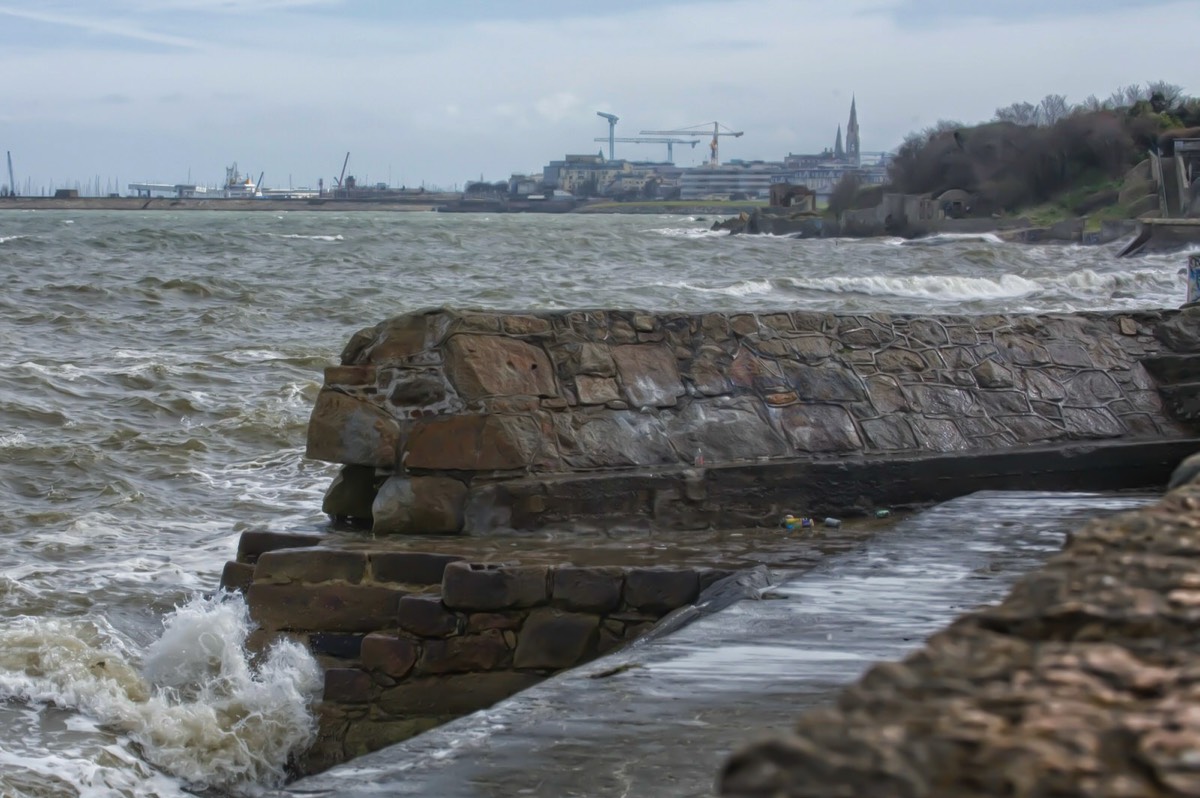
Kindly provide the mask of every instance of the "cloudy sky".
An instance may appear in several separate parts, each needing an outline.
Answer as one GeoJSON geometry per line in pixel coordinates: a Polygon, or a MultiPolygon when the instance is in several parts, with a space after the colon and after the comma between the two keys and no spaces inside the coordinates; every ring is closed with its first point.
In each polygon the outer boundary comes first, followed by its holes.
{"type": "MultiPolygon", "coordinates": [[[[218,183],[232,161],[269,186],[308,185],[337,176],[349,150],[349,173],[372,182],[444,186],[532,171],[567,152],[595,152],[608,127],[596,110],[619,114],[618,135],[718,121],[746,135],[721,140],[721,158],[767,159],[829,147],[856,94],[865,151],[892,150],[908,132],[947,118],[971,122],[989,118],[996,107],[1059,92],[1076,101],[1130,83],[1164,79],[1200,94],[1200,73],[1187,41],[1167,34],[1200,31],[1200,2],[1191,0],[567,0],[0,0],[0,150],[11,150],[20,186],[92,180],[218,183]]],[[[656,145],[623,145],[617,156],[661,160],[666,149],[656,145]]],[[[676,163],[696,165],[706,156],[704,144],[692,150],[676,146],[676,163]]]]}

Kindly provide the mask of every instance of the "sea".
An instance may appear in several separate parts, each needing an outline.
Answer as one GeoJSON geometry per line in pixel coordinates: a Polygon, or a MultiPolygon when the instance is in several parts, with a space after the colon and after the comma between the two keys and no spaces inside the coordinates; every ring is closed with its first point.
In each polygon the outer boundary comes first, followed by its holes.
{"type": "Polygon", "coordinates": [[[310,531],[326,527],[319,505],[335,467],[304,458],[305,427],[323,375],[354,331],[399,313],[436,306],[524,310],[604,307],[695,312],[796,309],[964,314],[1178,307],[1185,298],[1185,254],[1117,259],[1120,243],[1105,247],[1016,245],[988,236],[941,236],[919,241],[730,236],[708,230],[716,217],[623,215],[445,215],[433,213],[0,211],[0,734],[0,796],[118,796],[253,795],[284,780],[288,759],[310,742],[320,671],[304,650],[284,642],[254,661],[243,650],[250,625],[241,600],[216,593],[220,572],[245,530],[310,531]]]}

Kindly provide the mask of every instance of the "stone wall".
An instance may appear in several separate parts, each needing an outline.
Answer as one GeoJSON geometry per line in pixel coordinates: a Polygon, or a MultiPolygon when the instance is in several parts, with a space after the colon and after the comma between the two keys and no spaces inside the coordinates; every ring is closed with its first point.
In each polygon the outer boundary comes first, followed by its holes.
{"type": "Polygon", "coordinates": [[[309,426],[308,456],[346,465],[326,496],[324,508],[333,517],[368,523],[375,533],[480,531],[497,526],[541,527],[540,515],[553,493],[577,489],[576,520],[627,518],[701,527],[713,518],[682,505],[698,504],[728,469],[756,465],[999,450],[1072,441],[1173,437],[1183,432],[1164,411],[1155,384],[1140,361],[1165,350],[1156,334],[1172,312],[1014,316],[917,316],[799,312],[684,315],[605,310],[519,314],[438,310],[400,316],[356,333],[342,354],[342,364],[328,369],[309,426]],[[659,496],[645,480],[672,474],[679,478],[659,496]]]}
{"type": "Polygon", "coordinates": [[[643,634],[665,615],[696,600],[701,591],[732,572],[708,568],[621,567],[473,564],[460,557],[436,552],[399,550],[380,544],[357,545],[352,541],[332,541],[322,536],[249,532],[242,535],[237,560],[226,565],[222,587],[244,591],[251,616],[258,626],[251,642],[256,649],[283,635],[304,643],[317,657],[325,672],[324,692],[318,708],[319,741],[307,754],[303,768],[314,771],[396,742],[454,718],[487,707],[563,669],[587,662],[643,634]]]}

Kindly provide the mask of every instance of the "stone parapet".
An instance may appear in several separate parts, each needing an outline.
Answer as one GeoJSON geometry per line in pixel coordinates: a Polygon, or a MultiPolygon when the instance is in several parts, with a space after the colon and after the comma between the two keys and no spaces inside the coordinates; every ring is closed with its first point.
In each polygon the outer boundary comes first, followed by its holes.
{"type": "MultiPolygon", "coordinates": [[[[998,450],[1069,441],[1176,437],[1182,434],[1141,361],[1168,350],[1158,333],[1175,315],[1170,311],[1019,316],[919,316],[806,312],[675,314],[598,310],[522,314],[437,310],[396,317],[355,334],[342,355],[342,364],[328,369],[309,427],[308,456],[346,465],[325,499],[330,516],[370,524],[375,532],[455,533],[486,519],[503,524],[520,515],[509,506],[482,507],[502,494],[493,487],[512,480],[590,474],[655,473],[663,469],[998,450]]],[[[637,505],[630,517],[653,517],[642,495],[619,499],[637,505]]]]}
{"type": "MultiPolygon", "coordinates": [[[[835,706],[803,715],[792,733],[749,746],[726,763],[718,783],[725,796],[906,796],[910,798],[979,798],[996,795],[1165,798],[1200,794],[1200,716],[1197,703],[1200,668],[1200,485],[1191,481],[1145,509],[1091,522],[1071,535],[1063,551],[1036,572],[1020,580],[1003,603],[965,615],[904,661],[876,666],[838,698],[835,706]]],[[[1184,476],[1195,474],[1194,459],[1184,476]]]]}

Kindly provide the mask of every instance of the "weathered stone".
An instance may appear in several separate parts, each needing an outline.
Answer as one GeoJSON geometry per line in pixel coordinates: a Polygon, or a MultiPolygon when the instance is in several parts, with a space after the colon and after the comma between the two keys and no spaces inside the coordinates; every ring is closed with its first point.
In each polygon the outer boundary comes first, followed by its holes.
{"type": "Polygon", "coordinates": [[[220,584],[220,589],[228,591],[245,591],[253,581],[255,566],[252,564],[227,561],[223,569],[220,584]]]}
{"type": "Polygon", "coordinates": [[[541,681],[543,677],[536,674],[505,671],[410,678],[395,687],[383,691],[377,702],[379,709],[389,715],[400,717],[429,716],[458,716],[489,707],[497,702],[541,681]]]}
{"type": "Polygon", "coordinates": [[[1037,370],[1027,369],[1022,373],[1022,380],[1025,386],[1025,391],[1032,400],[1058,401],[1066,398],[1066,391],[1055,379],[1037,370]]]}
{"type": "Polygon", "coordinates": [[[1055,364],[1061,366],[1080,368],[1093,368],[1095,365],[1087,350],[1079,344],[1062,341],[1051,341],[1046,344],[1046,349],[1051,361],[1055,364]]]}
{"type": "Polygon", "coordinates": [[[446,565],[464,560],[461,556],[427,552],[405,551],[376,551],[369,554],[370,571],[372,579],[377,582],[410,584],[415,585],[441,585],[446,565]]]}
{"type": "Polygon", "coordinates": [[[839,330],[839,340],[844,345],[853,348],[869,348],[873,349],[881,346],[881,340],[874,329],[862,327],[839,330]]]}
{"type": "Polygon", "coordinates": [[[399,423],[378,407],[335,390],[323,389],[318,395],[308,426],[306,457],[329,462],[378,467],[390,467],[395,464],[400,433],[399,423]]]}
{"type": "MultiPolygon", "coordinates": [[[[371,718],[360,719],[351,724],[342,737],[346,759],[353,759],[407,740],[453,719],[453,715],[409,718],[401,720],[378,720],[371,718]]],[[[326,768],[316,768],[313,770],[322,770],[326,768]]]]}
{"type": "Polygon", "coordinates": [[[594,656],[594,646],[598,635],[599,618],[594,615],[563,612],[553,608],[540,608],[531,612],[521,631],[513,662],[516,668],[558,670],[573,666],[588,656],[594,656]]]}
{"type": "Polygon", "coordinates": [[[1051,363],[1049,355],[1045,348],[1034,341],[1016,336],[1007,336],[997,335],[995,341],[999,357],[1007,362],[1024,366],[1030,366],[1045,365],[1051,363]]]}
{"type": "MultiPolygon", "coordinates": [[[[408,314],[391,318],[374,328],[371,342],[365,347],[364,352],[369,361],[379,366],[389,365],[425,351],[432,342],[427,334],[429,314],[408,314]]],[[[347,362],[346,352],[343,352],[343,362],[347,362]]]]}
{"type": "Polygon", "coordinates": [[[894,415],[890,417],[864,421],[860,423],[868,444],[872,448],[886,450],[902,450],[916,448],[916,441],[906,420],[900,416],[894,415]]]}
{"type": "Polygon", "coordinates": [[[931,346],[943,346],[949,344],[949,339],[945,330],[938,322],[928,319],[915,319],[909,323],[907,332],[910,339],[931,346]]]}
{"type": "Polygon", "coordinates": [[[1017,440],[1023,443],[1031,443],[1057,440],[1066,436],[1066,432],[1064,428],[1044,418],[1033,416],[1012,416],[1008,417],[999,417],[995,419],[1002,424],[1014,434],[1017,440]]]}
{"type": "Polygon", "coordinates": [[[519,611],[502,613],[485,612],[473,613],[468,616],[465,631],[468,635],[489,630],[511,631],[520,629],[526,617],[526,613],[519,611]]]}
{"type": "Polygon", "coordinates": [[[955,347],[946,347],[940,351],[946,363],[948,368],[963,371],[969,370],[973,368],[977,365],[977,361],[972,352],[965,347],[959,346],[955,347]]]}
{"type": "Polygon", "coordinates": [[[833,343],[825,336],[804,335],[800,337],[786,339],[789,348],[799,362],[807,364],[816,364],[832,356],[833,352],[833,343]]]}
{"type": "Polygon", "coordinates": [[[466,486],[459,480],[442,477],[419,476],[413,477],[391,476],[381,486],[372,505],[372,534],[451,534],[460,532],[463,525],[463,506],[467,492],[466,486]]]}
{"type": "Polygon", "coordinates": [[[339,581],[356,584],[362,581],[366,566],[366,554],[362,552],[340,551],[321,548],[307,547],[306,548],[277,550],[262,554],[258,559],[254,574],[255,582],[276,584],[303,583],[319,583],[339,581]]]}
{"type": "Polygon", "coordinates": [[[443,602],[448,608],[476,611],[490,611],[521,607],[531,607],[548,601],[548,569],[544,566],[517,566],[501,567],[474,565],[466,563],[450,563],[445,570],[442,589],[443,602]]]}
{"type": "Polygon", "coordinates": [[[505,332],[514,335],[535,335],[549,332],[550,324],[546,320],[532,316],[506,316],[503,320],[503,328],[505,332]]]}
{"type": "Polygon", "coordinates": [[[789,454],[787,443],[756,410],[757,403],[747,397],[721,404],[693,402],[677,415],[666,417],[671,443],[676,451],[681,452],[685,460],[694,464],[696,452],[707,463],[716,463],[755,459],[763,456],[774,457],[789,454]]]}
{"type": "Polygon", "coordinates": [[[414,642],[409,639],[381,633],[371,633],[362,638],[361,657],[363,668],[369,671],[376,671],[395,679],[404,678],[412,670],[417,659],[418,649],[414,642]]]}
{"type": "Polygon", "coordinates": [[[1127,432],[1123,423],[1105,408],[1080,408],[1064,407],[1062,413],[1067,430],[1073,437],[1092,438],[1117,437],[1127,432]]]}
{"type": "Polygon", "coordinates": [[[1012,372],[1007,368],[992,360],[988,359],[981,362],[972,372],[979,387],[992,389],[1001,388],[1011,388],[1015,384],[1012,372]]]}
{"type": "Polygon", "coordinates": [[[649,465],[677,462],[677,452],[673,449],[662,420],[655,416],[628,410],[615,410],[603,415],[587,416],[576,414],[555,417],[554,422],[557,442],[563,461],[572,468],[594,468],[620,466],[649,465]]]}
{"type": "Polygon", "coordinates": [[[913,431],[918,443],[924,448],[934,451],[945,452],[970,449],[970,444],[961,434],[953,421],[946,419],[939,419],[914,416],[909,419],[913,431]]]}
{"type": "Polygon", "coordinates": [[[657,326],[656,316],[648,314],[634,314],[632,321],[634,329],[640,332],[648,332],[656,330],[657,326]]]}
{"type": "Polygon", "coordinates": [[[1138,334],[1138,325],[1134,320],[1128,317],[1121,317],[1119,320],[1119,330],[1122,335],[1131,336],[1138,334]]]}
{"type": "Polygon", "coordinates": [[[759,330],[759,326],[757,318],[752,314],[739,314],[729,318],[730,327],[733,333],[741,337],[746,337],[757,334],[759,330]]]}
{"type": "Polygon", "coordinates": [[[783,364],[783,374],[801,399],[820,402],[835,402],[858,401],[866,398],[866,391],[860,378],[851,371],[842,367],[831,364],[819,367],[808,366],[788,362],[783,364]]]}
{"type": "Polygon", "coordinates": [[[407,441],[405,463],[408,467],[437,470],[509,470],[526,468],[533,460],[542,443],[540,425],[530,417],[508,416],[451,416],[421,420],[415,423],[407,441]]]}
{"type": "Polygon", "coordinates": [[[1010,415],[1030,412],[1030,404],[1026,395],[1018,391],[984,390],[976,393],[976,400],[981,407],[991,415],[1010,415]]]}
{"type": "Polygon", "coordinates": [[[899,384],[894,377],[882,375],[872,375],[865,380],[871,402],[880,413],[888,414],[908,410],[910,405],[899,384]]]}
{"type": "Polygon", "coordinates": [[[385,587],[336,583],[317,585],[280,585],[255,583],[247,590],[247,602],[252,618],[262,626],[271,629],[288,629],[300,631],[369,632],[388,627],[394,624],[401,592],[385,587]]]}
{"type": "Polygon", "coordinates": [[[366,521],[371,520],[371,510],[377,489],[378,480],[375,468],[356,465],[346,465],[337,474],[323,498],[322,511],[336,520],[356,519],[366,521]]]}
{"type": "Polygon", "coordinates": [[[360,658],[363,638],[363,634],[317,632],[308,635],[308,648],[314,655],[331,657],[346,660],[360,658]]]}
{"type": "Polygon", "coordinates": [[[586,405],[601,405],[621,398],[616,380],[610,377],[597,377],[581,374],[575,378],[579,403],[586,405]]]}
{"type": "Polygon", "coordinates": [[[618,568],[559,566],[553,571],[551,596],[554,602],[561,605],[567,609],[604,614],[616,609],[620,602],[623,582],[623,571],[618,568]]]}
{"type": "Polygon", "coordinates": [[[397,610],[397,624],[399,628],[408,633],[422,637],[437,638],[457,633],[459,629],[459,617],[443,605],[440,596],[421,595],[419,596],[405,596],[400,599],[397,610]]]}
{"type": "Polygon", "coordinates": [[[509,667],[512,662],[512,653],[506,645],[501,632],[496,629],[478,633],[426,641],[415,671],[420,675],[490,671],[509,667]]]}
{"type": "Polygon", "coordinates": [[[372,386],[376,383],[376,367],[372,365],[338,365],[324,368],[324,383],[325,387],[344,386],[349,387],[372,386]]]}
{"type": "Polygon", "coordinates": [[[668,347],[654,344],[615,346],[611,352],[628,401],[634,407],[659,407],[674,406],[679,396],[685,393],[681,382],[676,360],[668,347]]]}
{"type": "Polygon", "coordinates": [[[775,407],[779,407],[795,403],[799,400],[799,396],[793,391],[782,393],[775,393],[767,394],[764,399],[768,405],[775,407]]]}
{"type": "Polygon", "coordinates": [[[850,414],[844,408],[834,405],[809,405],[802,404],[785,407],[778,411],[782,428],[796,449],[806,452],[848,451],[862,448],[862,443],[850,414]]]}
{"type": "Polygon", "coordinates": [[[691,569],[661,568],[633,568],[626,572],[624,599],[625,604],[638,610],[662,614],[691,603],[696,599],[699,589],[699,580],[697,572],[691,569]]]}
{"type": "Polygon", "coordinates": [[[437,374],[425,371],[404,370],[397,373],[394,379],[387,387],[387,395],[389,403],[398,408],[430,408],[442,405],[448,398],[447,386],[437,374]]]}
{"type": "Polygon", "coordinates": [[[1079,373],[1066,382],[1065,386],[1067,404],[1083,407],[1092,407],[1099,401],[1115,399],[1122,396],[1121,389],[1109,375],[1098,371],[1089,371],[1079,373]]]}
{"type": "Polygon", "coordinates": [[[256,562],[259,556],[264,553],[280,549],[310,546],[317,546],[325,540],[323,536],[299,533],[283,533],[260,530],[251,530],[242,533],[239,539],[237,558],[239,562],[256,562]]]}
{"type": "Polygon", "coordinates": [[[455,335],[446,344],[446,372],[459,394],[469,398],[524,395],[537,396],[556,396],[554,373],[545,350],[526,342],[497,336],[455,335]]]}
{"type": "Polygon", "coordinates": [[[921,372],[927,369],[926,361],[917,353],[910,350],[899,348],[889,348],[876,354],[875,363],[881,371],[896,374],[910,372],[921,372]]]}
{"type": "Polygon", "coordinates": [[[917,412],[932,415],[955,416],[967,415],[973,404],[971,393],[962,389],[943,386],[925,385],[918,385],[907,388],[907,393],[911,400],[914,408],[917,412]]]}
{"type": "Polygon", "coordinates": [[[325,671],[325,677],[323,695],[323,700],[330,702],[347,703],[365,703],[371,700],[373,691],[373,685],[368,673],[362,670],[353,668],[332,668],[325,671]]]}

